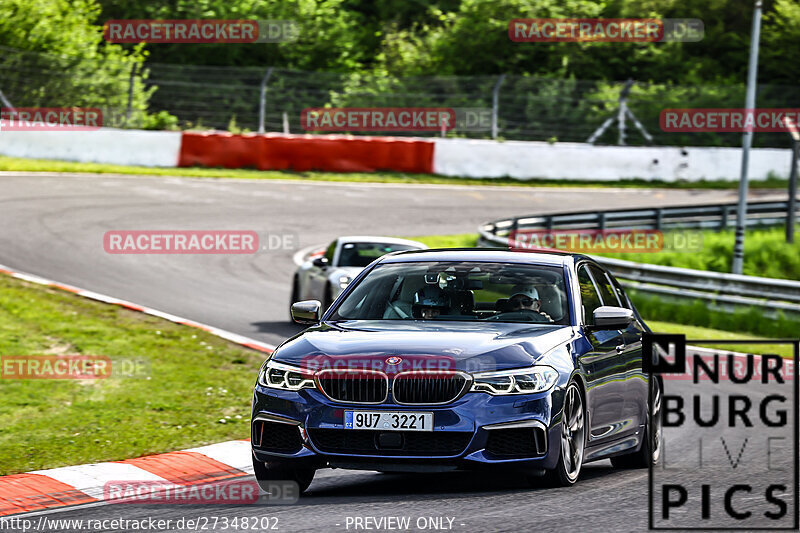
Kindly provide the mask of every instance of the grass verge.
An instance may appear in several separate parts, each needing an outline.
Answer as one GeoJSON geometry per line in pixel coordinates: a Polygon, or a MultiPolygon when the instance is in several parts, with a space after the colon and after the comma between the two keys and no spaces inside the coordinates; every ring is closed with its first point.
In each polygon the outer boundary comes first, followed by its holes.
{"type": "MultiPolygon", "coordinates": [[[[683,334],[690,340],[739,340],[743,339],[752,340],[762,340],[769,341],[769,338],[730,332],[722,330],[657,321],[646,321],[654,333],[683,334]]],[[[703,347],[712,348],[729,351],[758,354],[768,353],[777,354],[785,358],[793,358],[793,346],[785,344],[744,344],[738,345],[724,344],[702,344],[703,347]]]]}
{"type": "MultiPolygon", "coordinates": [[[[353,173],[319,172],[263,171],[250,169],[192,168],[158,168],[146,167],[17,158],[0,156],[0,171],[37,172],[57,172],[191,177],[214,178],[263,179],[341,182],[419,184],[543,187],[616,187],[639,188],[706,189],[735,189],[739,183],[734,181],[661,182],[632,179],[612,181],[590,181],[539,179],[523,181],[510,178],[475,179],[422,174],[410,174],[395,172],[353,173]]],[[[750,183],[752,188],[776,189],[786,189],[788,181],[775,178],[750,183]]]]}
{"type": "Polygon", "coordinates": [[[0,356],[61,354],[105,355],[113,358],[134,358],[144,361],[149,368],[143,377],[88,380],[0,380],[0,475],[61,466],[123,459],[224,441],[249,437],[250,400],[257,371],[265,355],[240,347],[201,331],[115,306],[99,303],[67,293],[0,275],[0,356]]]}

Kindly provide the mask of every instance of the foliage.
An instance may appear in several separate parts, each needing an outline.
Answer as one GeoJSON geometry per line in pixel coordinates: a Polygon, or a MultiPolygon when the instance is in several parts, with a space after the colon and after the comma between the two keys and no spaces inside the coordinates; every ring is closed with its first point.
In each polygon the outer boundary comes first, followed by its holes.
{"type": "Polygon", "coordinates": [[[797,314],[787,315],[779,312],[777,317],[765,316],[763,310],[755,307],[737,309],[733,312],[717,311],[710,307],[708,302],[700,300],[691,301],[647,294],[632,289],[627,292],[645,321],[653,320],[747,334],[759,335],[776,338],[792,338],[797,336],[797,332],[800,328],[800,318],[797,314]]]}
{"type": "MultiPolygon", "coordinates": [[[[796,232],[795,243],[791,244],[785,242],[785,229],[780,227],[748,229],[745,240],[745,254],[743,273],[748,275],[796,280],[800,280],[800,227],[796,232]]],[[[601,254],[605,256],[633,261],[667,266],[724,272],[730,272],[734,242],[734,232],[731,230],[722,232],[702,231],[702,248],[696,251],[672,251],[664,250],[657,253],[635,253],[601,254]]],[[[664,241],[671,241],[668,235],[664,241]]]]}
{"type": "MultiPolygon", "coordinates": [[[[126,109],[131,69],[144,63],[145,55],[140,45],[128,48],[103,42],[102,27],[91,24],[100,14],[100,7],[92,0],[4,0],[0,5],[0,42],[4,43],[0,55],[0,69],[3,73],[0,87],[12,104],[18,107],[44,106],[49,107],[99,107],[105,110],[126,109]]],[[[146,111],[148,93],[139,76],[134,84],[132,111],[139,117],[146,111]]],[[[121,122],[125,118],[112,113],[104,116],[104,124],[111,125],[121,122]]]]}

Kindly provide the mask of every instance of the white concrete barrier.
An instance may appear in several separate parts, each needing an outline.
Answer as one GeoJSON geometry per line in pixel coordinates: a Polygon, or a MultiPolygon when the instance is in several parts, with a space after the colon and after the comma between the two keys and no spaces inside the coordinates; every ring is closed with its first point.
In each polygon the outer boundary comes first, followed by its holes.
{"type": "Polygon", "coordinates": [[[95,131],[0,131],[0,155],[24,158],[87,162],[154,167],[177,167],[182,137],[182,132],[126,130],[103,128],[95,131]]]}
{"type": "MultiPolygon", "coordinates": [[[[741,148],[682,147],[631,147],[599,146],[577,143],[559,143],[457,139],[437,139],[435,143],[433,168],[436,174],[477,178],[555,179],[598,180],[638,179],[670,181],[723,180],[738,180],[740,174],[741,148]]],[[[749,175],[752,180],[766,179],[771,173],[780,177],[789,177],[790,149],[751,149],[749,175]]]]}
{"type": "MultiPolygon", "coordinates": [[[[634,147],[594,146],[578,143],[559,143],[457,139],[436,139],[433,152],[433,173],[441,175],[472,178],[561,179],[615,181],[621,179],[636,179],[670,181],[727,180],[734,181],[739,179],[741,161],[741,148],[681,147],[634,147]]],[[[180,159],[182,132],[127,130],[104,128],[96,131],[0,131],[0,155],[27,158],[159,167],[177,167],[180,159]]],[[[790,149],[759,148],[751,150],[749,177],[754,180],[763,180],[772,175],[787,178],[789,173],[790,149]]]]}

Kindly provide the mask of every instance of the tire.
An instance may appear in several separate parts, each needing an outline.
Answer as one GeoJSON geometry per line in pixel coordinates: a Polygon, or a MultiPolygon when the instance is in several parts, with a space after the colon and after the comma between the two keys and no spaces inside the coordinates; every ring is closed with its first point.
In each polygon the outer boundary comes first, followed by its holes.
{"type": "Polygon", "coordinates": [[[270,492],[270,482],[279,481],[293,481],[299,484],[300,493],[305,492],[311,483],[315,474],[315,470],[311,468],[293,468],[279,462],[262,462],[253,457],[254,475],[262,491],[270,492]]]}
{"type": "Polygon", "coordinates": [[[650,388],[650,397],[648,401],[648,416],[645,424],[643,441],[639,449],[633,453],[612,457],[611,462],[614,467],[623,469],[644,468],[657,464],[660,458],[662,447],[663,434],[661,414],[663,399],[662,388],[658,379],[654,377],[651,381],[650,388]],[[654,406],[653,410],[654,420],[650,419],[649,401],[654,400],[654,406]],[[655,424],[654,437],[651,442],[650,428],[653,423],[655,424]]]}
{"type": "Polygon", "coordinates": [[[545,472],[545,481],[548,485],[558,487],[566,487],[574,485],[578,480],[582,466],[587,433],[586,428],[586,409],[581,389],[576,382],[572,381],[568,385],[564,395],[564,406],[562,412],[561,435],[559,445],[559,455],[556,468],[545,472]]]}
{"type": "Polygon", "coordinates": [[[299,280],[296,275],[293,279],[292,289],[290,302],[289,315],[289,319],[292,324],[294,321],[291,315],[291,308],[292,304],[299,301],[300,295],[299,280]]]}

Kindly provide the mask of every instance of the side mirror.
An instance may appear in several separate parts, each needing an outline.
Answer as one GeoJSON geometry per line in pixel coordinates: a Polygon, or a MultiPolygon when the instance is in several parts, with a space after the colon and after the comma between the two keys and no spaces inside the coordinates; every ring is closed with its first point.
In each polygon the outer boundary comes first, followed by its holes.
{"type": "Polygon", "coordinates": [[[591,328],[597,330],[607,330],[626,329],[634,320],[633,310],[612,306],[601,306],[593,311],[594,324],[591,328]]]}
{"type": "Polygon", "coordinates": [[[329,263],[327,258],[325,256],[322,256],[315,258],[312,262],[313,265],[317,267],[322,268],[326,267],[329,263]]]}
{"type": "Polygon", "coordinates": [[[304,301],[293,303],[291,307],[291,314],[293,321],[299,324],[316,324],[320,322],[320,315],[321,303],[317,300],[307,300],[304,301]]]}

